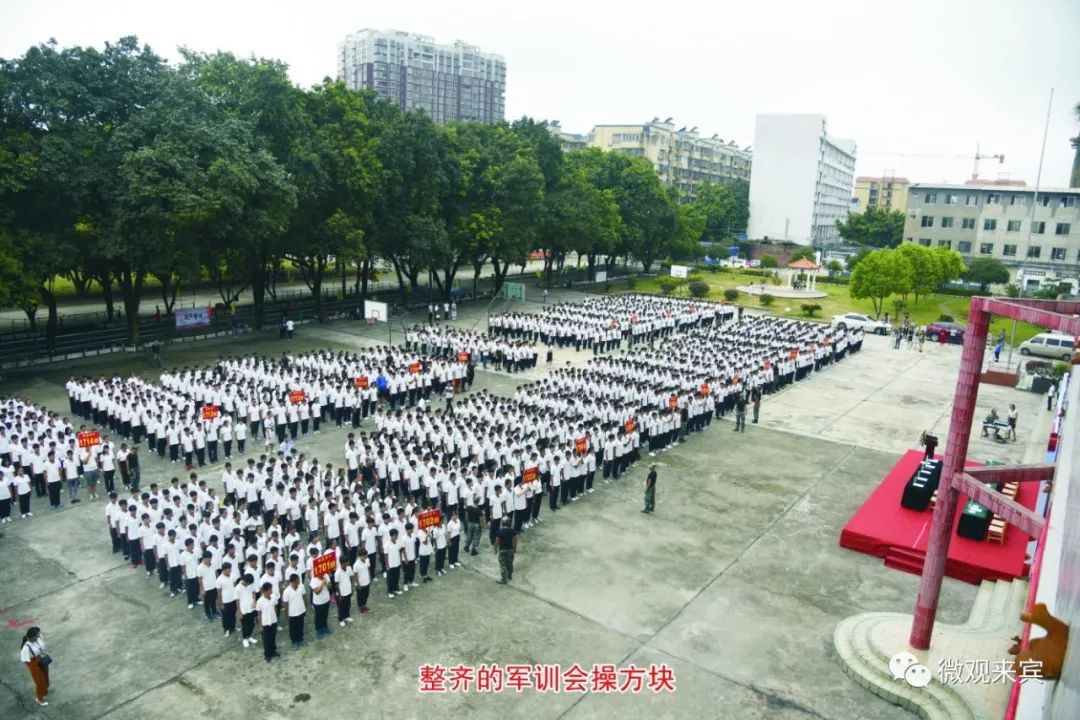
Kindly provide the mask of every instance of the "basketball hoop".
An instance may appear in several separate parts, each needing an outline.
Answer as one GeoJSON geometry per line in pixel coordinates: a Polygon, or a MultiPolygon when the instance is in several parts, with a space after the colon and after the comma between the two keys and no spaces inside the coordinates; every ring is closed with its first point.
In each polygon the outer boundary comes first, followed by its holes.
{"type": "Polygon", "coordinates": [[[378,320],[378,315],[376,314],[372,314],[368,319],[368,325],[374,325],[378,320]]]}

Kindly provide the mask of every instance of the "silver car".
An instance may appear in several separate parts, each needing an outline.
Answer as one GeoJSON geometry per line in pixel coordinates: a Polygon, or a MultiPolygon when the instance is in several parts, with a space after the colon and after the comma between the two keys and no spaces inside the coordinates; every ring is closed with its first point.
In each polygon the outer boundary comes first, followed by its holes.
{"type": "Polygon", "coordinates": [[[1071,358],[1074,351],[1075,339],[1069,335],[1054,333],[1041,333],[1020,344],[1020,354],[1025,355],[1034,355],[1067,361],[1071,358]]]}

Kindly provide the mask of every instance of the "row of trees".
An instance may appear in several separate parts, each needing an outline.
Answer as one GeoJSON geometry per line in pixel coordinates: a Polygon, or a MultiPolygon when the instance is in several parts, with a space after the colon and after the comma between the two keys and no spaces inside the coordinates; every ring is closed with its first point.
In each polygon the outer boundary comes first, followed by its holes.
{"type": "Polygon", "coordinates": [[[876,315],[880,315],[884,301],[893,294],[899,295],[906,302],[909,295],[913,295],[915,305],[921,296],[932,293],[944,283],[960,278],[968,271],[959,252],[943,247],[928,248],[915,243],[905,243],[899,247],[878,249],[861,256],[852,271],[849,287],[851,297],[857,299],[870,299],[876,315]]]}
{"type": "Polygon", "coordinates": [[[662,184],[646,159],[592,149],[565,154],[544,124],[527,118],[498,126],[469,123],[435,126],[424,112],[408,112],[330,80],[306,90],[293,86],[282,62],[181,51],[183,62],[173,67],[131,36],[100,49],[40,44],[18,59],[0,61],[0,305],[19,304],[33,321],[40,302],[48,308],[47,334],[56,330],[55,277],[68,277],[79,292],[100,285],[110,317],[117,299],[124,307],[131,342],[137,342],[140,301],[148,278],[159,281],[166,311],[170,312],[181,285],[209,278],[227,304],[250,288],[259,326],[275,272],[286,262],[298,269],[322,311],[323,286],[340,282],[343,293],[350,283],[364,299],[377,259],[390,264],[404,296],[430,275],[439,294],[448,294],[460,270],[492,266],[498,289],[512,266],[525,263],[531,251],[544,250],[547,276],[571,252],[587,259],[590,270],[631,257],[648,269],[661,257],[691,254],[703,237],[720,241],[745,224],[747,187],[705,187],[700,202],[688,206],[662,184]]]}

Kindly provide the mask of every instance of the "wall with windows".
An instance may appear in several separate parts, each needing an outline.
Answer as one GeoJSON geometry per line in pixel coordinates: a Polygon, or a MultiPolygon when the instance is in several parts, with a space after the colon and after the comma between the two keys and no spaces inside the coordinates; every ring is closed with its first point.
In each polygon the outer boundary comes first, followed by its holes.
{"type": "Polygon", "coordinates": [[[946,246],[958,251],[968,259],[979,257],[996,257],[1015,271],[1024,268],[1022,280],[1028,289],[1037,288],[1041,283],[1076,277],[1080,271],[1080,189],[1044,189],[1036,194],[1033,188],[998,186],[915,184],[910,188],[904,234],[904,242],[916,242],[925,246],[946,246]]]}

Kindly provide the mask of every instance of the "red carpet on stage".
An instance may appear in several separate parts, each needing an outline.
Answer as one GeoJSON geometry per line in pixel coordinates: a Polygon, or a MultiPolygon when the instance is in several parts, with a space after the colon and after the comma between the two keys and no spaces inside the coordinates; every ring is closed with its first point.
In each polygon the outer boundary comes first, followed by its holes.
{"type": "MultiPolygon", "coordinates": [[[[901,507],[900,500],[907,482],[923,458],[923,452],[911,450],[906,453],[859,509],[840,533],[840,546],[885,559],[885,566],[916,574],[921,573],[926,550],[932,515],[931,509],[920,512],[901,507]]],[[[1029,538],[1015,527],[1007,527],[1003,546],[989,541],[976,541],[957,536],[955,519],[945,572],[947,576],[976,584],[984,580],[1009,580],[1026,575],[1025,556],[1029,538]]],[[[1039,491],[1039,483],[1019,483],[1017,501],[1030,509],[1034,509],[1039,491]]],[[[956,513],[961,513],[967,501],[961,498],[957,505],[956,513]]],[[[981,464],[968,461],[967,467],[976,467],[981,464]]]]}

